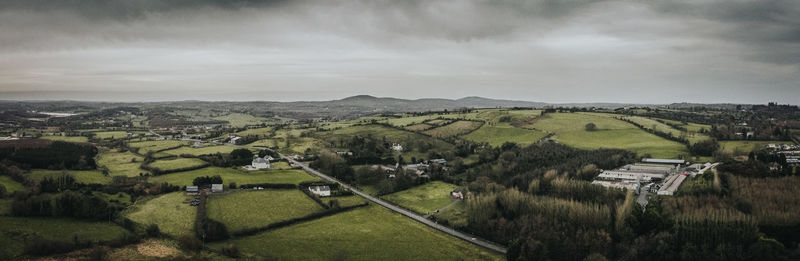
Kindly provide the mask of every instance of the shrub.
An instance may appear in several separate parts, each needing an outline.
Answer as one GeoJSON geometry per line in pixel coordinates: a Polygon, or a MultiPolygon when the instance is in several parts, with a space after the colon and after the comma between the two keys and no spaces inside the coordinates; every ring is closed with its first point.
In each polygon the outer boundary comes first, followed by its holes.
{"type": "Polygon", "coordinates": [[[72,250],[72,245],[68,243],[40,238],[34,240],[25,247],[25,253],[28,254],[41,256],[67,252],[72,250]]]}
{"type": "Polygon", "coordinates": [[[590,122],[591,123],[586,124],[585,126],[585,130],[588,131],[593,131],[597,130],[597,128],[595,124],[590,122]]]}
{"type": "Polygon", "coordinates": [[[152,237],[157,237],[161,235],[160,230],[157,224],[151,224],[146,228],[146,232],[147,236],[152,237]]]}
{"type": "Polygon", "coordinates": [[[97,246],[93,248],[92,248],[90,252],[88,254],[88,260],[95,261],[101,261],[108,260],[108,249],[105,247],[101,246],[97,246]]]}
{"type": "Polygon", "coordinates": [[[202,249],[202,243],[201,241],[190,234],[186,233],[181,235],[177,238],[179,246],[181,249],[189,251],[197,251],[201,249],[202,249]]]}
{"type": "Polygon", "coordinates": [[[228,244],[228,245],[222,248],[222,251],[223,255],[233,258],[238,258],[239,256],[239,252],[238,248],[234,245],[232,244],[228,244]]]}

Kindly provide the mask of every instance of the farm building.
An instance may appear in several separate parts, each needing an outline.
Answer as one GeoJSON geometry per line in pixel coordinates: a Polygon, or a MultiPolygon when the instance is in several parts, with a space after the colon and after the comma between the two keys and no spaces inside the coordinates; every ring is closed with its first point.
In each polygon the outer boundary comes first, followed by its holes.
{"type": "Polygon", "coordinates": [[[211,187],[211,192],[214,193],[219,193],[223,192],[223,184],[212,184],[211,187]]]}
{"type": "Polygon", "coordinates": [[[686,175],[680,174],[682,175],[673,175],[667,178],[667,179],[657,193],[659,195],[674,195],[674,194],[685,179],[686,179],[687,175],[686,175]]]}
{"type": "Polygon", "coordinates": [[[195,195],[199,194],[199,187],[197,186],[188,186],[187,185],[186,190],[187,195],[195,195]]]}
{"type": "Polygon", "coordinates": [[[462,192],[460,191],[452,191],[451,193],[451,197],[454,199],[462,199],[464,198],[462,192]]]}
{"type": "Polygon", "coordinates": [[[591,184],[600,185],[605,187],[614,188],[623,188],[630,189],[638,193],[639,191],[640,185],[638,182],[634,181],[614,181],[598,180],[594,180],[591,184]]]}
{"type": "Polygon", "coordinates": [[[444,159],[431,159],[430,162],[432,163],[439,164],[443,165],[447,163],[448,162],[444,159]]]}
{"type": "Polygon", "coordinates": [[[236,145],[237,143],[237,142],[242,138],[237,136],[235,137],[231,137],[229,141],[229,144],[236,145]]]}
{"type": "Polygon", "coordinates": [[[686,163],[685,160],[675,159],[666,159],[650,158],[646,158],[641,161],[644,163],[664,164],[669,165],[682,165],[686,163]]]}
{"type": "Polygon", "coordinates": [[[634,172],[640,172],[658,174],[669,174],[673,172],[674,168],[670,166],[657,165],[653,164],[652,165],[638,164],[629,164],[620,168],[619,170],[622,170],[634,172]]]}
{"type": "Polygon", "coordinates": [[[634,171],[613,170],[609,171],[603,171],[598,177],[606,179],[632,180],[640,180],[645,181],[651,179],[663,179],[668,175],[666,174],[650,173],[646,172],[634,171]]]}
{"type": "Polygon", "coordinates": [[[399,144],[395,144],[397,143],[393,144],[391,148],[396,151],[401,152],[403,151],[403,146],[399,144]]]}
{"type": "Polygon", "coordinates": [[[269,158],[270,159],[272,159],[272,157],[266,156],[270,158],[253,157],[255,158],[251,161],[251,165],[244,166],[245,169],[250,170],[255,170],[268,169],[271,167],[269,158]]]}
{"type": "Polygon", "coordinates": [[[331,191],[329,186],[325,185],[313,185],[315,186],[310,186],[308,187],[309,191],[316,195],[324,197],[329,196],[331,195],[331,191]]]}

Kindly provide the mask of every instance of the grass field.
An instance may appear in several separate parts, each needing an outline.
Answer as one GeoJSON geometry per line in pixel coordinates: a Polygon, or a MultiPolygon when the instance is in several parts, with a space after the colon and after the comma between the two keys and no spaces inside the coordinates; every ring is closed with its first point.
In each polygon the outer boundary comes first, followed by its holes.
{"type": "Polygon", "coordinates": [[[111,176],[106,176],[102,174],[102,172],[95,170],[82,171],[68,170],[54,170],[32,169],[29,173],[31,179],[39,181],[45,177],[58,177],[66,173],[66,174],[70,175],[75,178],[77,182],[87,184],[106,184],[111,182],[111,176]]]}
{"type": "Polygon", "coordinates": [[[629,116],[625,118],[638,124],[648,129],[666,133],[670,133],[674,137],[685,137],[689,142],[693,144],[702,141],[707,140],[712,138],[709,136],[695,132],[689,131],[684,132],[674,128],[670,126],[660,122],[654,119],[638,116],[629,116]]]}
{"type": "Polygon", "coordinates": [[[224,223],[229,231],[238,231],[249,228],[256,228],[265,226],[269,224],[294,218],[299,218],[317,212],[325,210],[321,206],[309,198],[302,191],[295,189],[287,190],[274,190],[240,191],[234,192],[226,195],[216,196],[209,199],[208,204],[208,214],[210,218],[224,223]]]}
{"type": "Polygon", "coordinates": [[[220,145],[218,146],[210,146],[198,148],[186,147],[182,147],[175,149],[171,149],[162,152],[164,153],[177,156],[184,154],[195,155],[193,156],[207,155],[211,155],[219,153],[223,154],[227,154],[238,148],[231,146],[220,145]]]}
{"type": "Polygon", "coordinates": [[[340,206],[343,207],[358,205],[366,202],[367,201],[359,196],[352,195],[352,196],[330,197],[325,197],[321,198],[322,200],[325,204],[331,204],[329,203],[333,200],[337,200],[338,201],[340,206]]]}
{"type": "Polygon", "coordinates": [[[661,119],[662,120],[668,123],[675,124],[687,129],[690,132],[700,132],[702,128],[706,131],[710,131],[711,129],[711,125],[701,124],[696,123],[688,122],[684,124],[683,122],[673,120],[661,119]]]}
{"type": "Polygon", "coordinates": [[[151,177],[147,181],[155,183],[167,182],[174,185],[184,186],[191,185],[194,178],[201,176],[209,176],[220,175],[225,185],[235,182],[240,185],[247,184],[273,183],[278,184],[296,184],[306,181],[315,181],[319,179],[314,177],[301,170],[265,170],[247,171],[242,169],[238,169],[214,167],[206,167],[206,168],[151,177]]]}
{"type": "Polygon", "coordinates": [[[249,129],[242,131],[236,133],[236,135],[243,136],[252,135],[256,135],[260,137],[268,137],[270,136],[273,129],[272,127],[262,127],[264,128],[259,128],[249,129]]]}
{"type": "Polygon", "coordinates": [[[486,125],[464,136],[462,138],[476,142],[486,142],[493,146],[499,146],[506,142],[516,143],[522,145],[528,145],[536,142],[546,136],[546,133],[536,130],[517,128],[509,126],[498,127],[486,125]]]}
{"type": "Polygon", "coordinates": [[[149,152],[156,152],[164,150],[176,148],[181,146],[188,145],[188,142],[184,141],[176,140],[161,140],[159,141],[148,141],[134,142],[127,144],[133,148],[138,148],[138,153],[143,155],[149,152]]]}
{"type": "Polygon", "coordinates": [[[149,173],[148,171],[140,169],[140,166],[144,160],[144,158],[131,152],[126,152],[108,151],[98,154],[96,160],[98,167],[104,166],[109,169],[110,176],[119,176],[117,175],[132,177],[137,176],[141,173],[149,173]]]}
{"type": "Polygon", "coordinates": [[[22,184],[14,180],[9,176],[0,176],[0,184],[3,185],[6,189],[7,193],[12,193],[15,191],[21,191],[25,190],[25,186],[22,184]]]}
{"type": "Polygon", "coordinates": [[[25,244],[30,242],[36,238],[42,238],[70,243],[73,241],[73,237],[77,236],[79,240],[90,240],[94,242],[111,240],[120,237],[128,232],[124,229],[112,223],[106,222],[93,222],[59,218],[46,218],[26,217],[22,218],[12,217],[0,217],[0,246],[0,259],[5,260],[9,260],[16,256],[22,254],[25,244]]]}
{"type": "Polygon", "coordinates": [[[94,137],[98,139],[122,139],[127,138],[127,132],[125,131],[104,131],[102,132],[95,132],[95,136],[94,137]]]}
{"type": "Polygon", "coordinates": [[[439,127],[425,131],[424,133],[432,136],[441,138],[446,137],[450,137],[468,133],[480,127],[484,123],[473,121],[458,121],[439,127]]]}
{"type": "Polygon", "coordinates": [[[102,192],[100,192],[96,191],[92,194],[103,199],[107,202],[112,203],[117,203],[127,205],[133,204],[131,195],[130,195],[126,193],[120,192],[116,194],[109,194],[102,192]]]}
{"type": "Polygon", "coordinates": [[[244,127],[250,125],[257,125],[266,122],[273,121],[275,120],[270,120],[265,118],[252,116],[253,115],[238,113],[233,113],[227,115],[214,117],[213,120],[218,120],[227,121],[233,127],[244,127]]]}
{"type": "Polygon", "coordinates": [[[176,158],[178,159],[159,160],[152,162],[148,166],[159,169],[163,171],[168,171],[186,168],[191,168],[203,166],[209,164],[202,160],[195,158],[176,158]]]}
{"type": "Polygon", "coordinates": [[[446,221],[448,226],[459,228],[467,226],[467,222],[466,203],[461,201],[448,208],[434,215],[438,220],[442,220],[446,221]]]}
{"type": "MultiPolygon", "coordinates": [[[[405,217],[378,206],[373,205],[346,212],[230,241],[247,256],[253,255],[267,259],[286,260],[331,260],[335,256],[347,260],[460,260],[501,260],[503,257],[458,239],[434,230],[405,217]]],[[[208,244],[213,248],[218,249],[227,244],[227,241],[208,244]]]]}
{"type": "MultiPolygon", "coordinates": [[[[360,125],[336,130],[329,132],[320,132],[315,135],[321,138],[329,141],[335,139],[350,139],[348,138],[357,135],[362,137],[371,136],[381,140],[384,136],[389,143],[399,143],[408,148],[409,143],[420,141],[424,141],[432,144],[433,150],[440,151],[447,151],[453,149],[453,145],[438,139],[416,133],[378,125],[360,125]]],[[[418,159],[428,159],[427,153],[421,153],[415,150],[405,150],[402,155],[408,159],[415,157],[418,159]]]]}
{"type": "Polygon", "coordinates": [[[433,212],[436,210],[446,206],[452,202],[450,194],[457,186],[456,185],[439,181],[433,181],[428,183],[405,190],[383,196],[382,198],[408,209],[421,214],[428,214],[433,212]]]}
{"type": "Polygon", "coordinates": [[[756,151],[765,148],[769,144],[794,144],[790,141],[720,141],[719,143],[721,152],[735,156],[739,156],[748,155],[752,151],[756,151]]]}
{"type": "Polygon", "coordinates": [[[408,126],[405,127],[405,129],[412,131],[423,131],[434,127],[435,126],[424,123],[420,123],[422,124],[416,124],[408,126]]]}
{"type": "Polygon", "coordinates": [[[193,229],[196,212],[196,207],[191,206],[187,203],[183,203],[188,197],[182,192],[175,192],[166,194],[141,202],[139,199],[126,216],[135,222],[147,225],[152,224],[157,224],[161,232],[173,236],[178,236],[184,233],[189,232],[194,233],[193,229]]]}
{"type": "Polygon", "coordinates": [[[549,113],[534,122],[530,127],[556,134],[554,138],[564,144],[574,147],[584,149],[613,148],[635,151],[641,156],[649,153],[652,157],[665,158],[676,158],[680,155],[689,155],[686,146],[680,143],[664,139],[644,131],[629,123],[615,119],[610,114],[588,113],[549,113]],[[597,127],[597,131],[585,131],[585,125],[589,123],[594,123],[597,127]]]}
{"type": "Polygon", "coordinates": [[[88,138],[84,136],[53,136],[47,135],[49,136],[42,136],[39,138],[46,139],[55,141],[76,142],[88,142],[88,138]]]}
{"type": "Polygon", "coordinates": [[[271,147],[269,148],[276,147],[280,147],[281,144],[285,144],[285,142],[281,139],[261,139],[247,145],[250,145],[248,146],[267,147],[271,147]]]}

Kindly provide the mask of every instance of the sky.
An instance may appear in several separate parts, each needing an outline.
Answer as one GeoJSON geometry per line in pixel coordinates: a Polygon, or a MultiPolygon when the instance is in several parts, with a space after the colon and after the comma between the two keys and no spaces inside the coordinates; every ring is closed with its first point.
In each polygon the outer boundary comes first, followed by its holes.
{"type": "Polygon", "coordinates": [[[718,103],[800,103],[800,0],[684,0],[660,1],[520,0],[323,0],[317,1],[253,0],[0,0],[0,100],[164,101],[169,100],[288,101],[337,99],[360,94],[411,99],[424,98],[459,98],[469,96],[557,103],[574,102],[666,103],[679,102],[718,103]]]}

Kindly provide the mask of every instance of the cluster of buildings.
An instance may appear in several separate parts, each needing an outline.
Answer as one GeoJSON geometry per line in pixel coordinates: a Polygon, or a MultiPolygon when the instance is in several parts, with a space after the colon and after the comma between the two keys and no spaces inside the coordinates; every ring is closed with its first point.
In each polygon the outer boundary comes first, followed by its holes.
{"type": "Polygon", "coordinates": [[[643,186],[646,192],[653,192],[659,195],[673,195],[678,189],[687,176],[701,174],[717,165],[709,163],[687,165],[686,160],[674,159],[663,159],[647,158],[638,163],[629,164],[614,170],[603,170],[592,183],[607,187],[631,189],[638,194],[642,192],[643,186]]]}
{"type": "Polygon", "coordinates": [[[255,156],[252,161],[250,165],[246,165],[242,167],[246,169],[247,170],[258,170],[267,169],[271,168],[270,161],[274,161],[274,158],[268,155],[262,158],[262,157],[255,156]]]}
{"type": "Polygon", "coordinates": [[[775,154],[783,154],[786,159],[786,163],[790,165],[796,165],[800,164],[800,145],[794,145],[784,144],[780,145],[772,144],[767,144],[766,149],[775,154]]]}
{"type": "Polygon", "coordinates": [[[432,159],[426,161],[414,164],[407,164],[402,166],[398,163],[393,166],[388,166],[384,165],[378,166],[382,169],[389,173],[389,177],[395,177],[394,173],[400,168],[406,171],[410,171],[420,177],[428,177],[428,173],[430,169],[434,164],[444,166],[448,163],[446,159],[432,159]]]}

